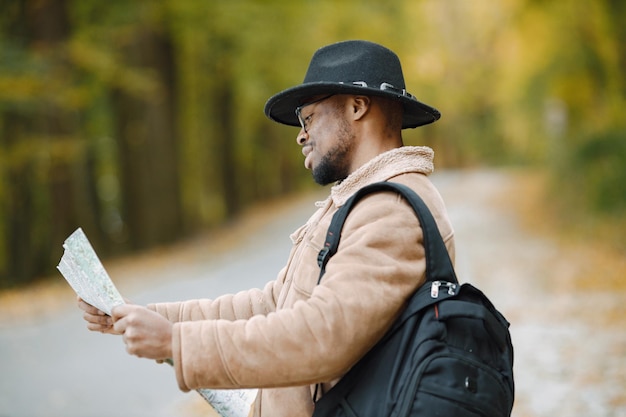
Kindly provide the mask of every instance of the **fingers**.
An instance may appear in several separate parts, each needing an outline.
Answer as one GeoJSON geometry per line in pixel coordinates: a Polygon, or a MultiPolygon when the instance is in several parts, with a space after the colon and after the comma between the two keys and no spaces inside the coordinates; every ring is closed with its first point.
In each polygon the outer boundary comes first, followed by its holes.
{"type": "Polygon", "coordinates": [[[143,329],[145,326],[145,314],[146,308],[142,306],[136,305],[123,304],[115,307],[112,310],[112,315],[113,329],[119,334],[123,334],[125,343],[128,345],[128,340],[134,340],[138,338],[139,329],[143,329]]]}
{"type": "Polygon", "coordinates": [[[78,297],[77,301],[79,309],[83,310],[83,318],[87,323],[87,330],[110,334],[117,334],[113,327],[113,319],[102,311],[86,302],[79,297],[78,297]]]}
{"type": "Polygon", "coordinates": [[[85,312],[86,312],[93,315],[104,315],[107,314],[103,312],[97,308],[91,305],[78,296],[77,298],[77,303],[79,308],[85,312]]]}
{"type": "Polygon", "coordinates": [[[121,304],[112,308],[112,312],[111,310],[111,315],[116,322],[134,312],[138,312],[146,308],[138,305],[128,304],[121,304]]]}
{"type": "Polygon", "coordinates": [[[113,328],[116,332],[121,334],[128,353],[139,357],[143,357],[153,359],[162,359],[171,357],[171,346],[172,324],[159,314],[141,306],[135,305],[121,305],[113,308],[112,315],[114,321],[113,328]]]}
{"type": "Polygon", "coordinates": [[[113,326],[113,319],[109,316],[96,316],[86,313],[83,314],[83,320],[87,321],[87,325],[90,330],[96,330],[100,327],[109,327],[113,326]]]}
{"type": "Polygon", "coordinates": [[[79,307],[83,312],[83,317],[87,324],[87,328],[92,331],[98,331],[104,333],[121,335],[128,353],[136,356],[159,360],[163,360],[172,356],[172,324],[166,319],[154,311],[142,306],[131,304],[123,304],[113,307],[110,316],[78,297],[77,302],[79,307]]]}

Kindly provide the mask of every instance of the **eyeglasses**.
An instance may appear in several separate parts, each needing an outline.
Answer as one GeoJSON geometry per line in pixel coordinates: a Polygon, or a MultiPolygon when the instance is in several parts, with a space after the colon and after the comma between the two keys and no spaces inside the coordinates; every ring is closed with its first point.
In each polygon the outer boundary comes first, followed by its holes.
{"type": "Polygon", "coordinates": [[[298,106],[295,110],[298,119],[301,126],[305,133],[308,133],[307,128],[307,124],[309,123],[313,113],[312,113],[305,118],[303,118],[301,114],[301,110],[305,107],[313,104],[318,103],[329,98],[333,96],[335,94],[332,94],[325,96],[316,100],[306,103],[301,106],[298,106]]]}

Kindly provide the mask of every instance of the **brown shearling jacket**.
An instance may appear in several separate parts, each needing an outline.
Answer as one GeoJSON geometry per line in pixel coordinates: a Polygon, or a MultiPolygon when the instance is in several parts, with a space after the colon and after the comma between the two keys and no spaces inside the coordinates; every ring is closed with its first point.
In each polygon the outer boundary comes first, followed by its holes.
{"type": "Polygon", "coordinates": [[[279,417],[311,416],[313,411],[313,386],[321,383],[325,393],[379,340],[401,311],[406,301],[424,280],[425,264],[421,227],[411,208],[398,194],[381,193],[368,196],[358,204],[347,218],[338,251],[329,261],[323,281],[317,286],[319,271],[317,259],[333,214],[357,189],[374,182],[386,180],[406,184],[421,196],[432,211],[451,256],[454,261],[453,231],[440,195],[427,177],[432,171],[432,150],[425,147],[401,147],[380,155],[360,168],[339,184],[332,187],[330,196],[306,223],[292,235],[293,246],[287,263],[274,280],[261,289],[253,289],[215,299],[156,304],[149,306],[174,323],[172,345],[177,381],[183,391],[199,388],[260,388],[254,407],[254,416],[279,417]]]}

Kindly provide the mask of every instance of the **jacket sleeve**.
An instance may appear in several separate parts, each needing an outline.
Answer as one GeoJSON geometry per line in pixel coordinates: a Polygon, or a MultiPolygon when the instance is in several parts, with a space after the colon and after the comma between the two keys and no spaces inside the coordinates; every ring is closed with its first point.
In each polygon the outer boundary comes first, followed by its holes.
{"type": "Polygon", "coordinates": [[[232,321],[242,319],[246,319],[258,314],[264,315],[276,309],[275,301],[276,295],[281,287],[283,271],[280,272],[278,280],[267,283],[263,289],[253,289],[239,292],[235,294],[229,294],[221,296],[213,300],[207,299],[199,299],[180,302],[175,302],[151,304],[146,307],[157,312],[173,323],[177,322],[220,319],[232,321]]]}
{"type": "Polygon", "coordinates": [[[327,381],[340,377],[379,340],[400,312],[409,296],[424,281],[425,265],[421,228],[413,211],[400,196],[390,193],[381,193],[367,197],[355,207],[345,223],[338,251],[327,264],[326,273],[320,285],[316,286],[307,301],[298,301],[290,308],[238,321],[210,320],[178,323],[174,325],[173,350],[177,379],[181,389],[188,390],[202,387],[219,388],[295,386],[327,381]]]}

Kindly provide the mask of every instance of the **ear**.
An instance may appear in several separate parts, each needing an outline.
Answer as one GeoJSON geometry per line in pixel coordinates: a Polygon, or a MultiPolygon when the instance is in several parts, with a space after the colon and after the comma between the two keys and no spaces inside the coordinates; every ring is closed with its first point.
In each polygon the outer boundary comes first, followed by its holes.
{"type": "Polygon", "coordinates": [[[354,96],[350,102],[350,106],[351,114],[353,120],[360,120],[369,112],[371,104],[371,99],[367,96],[354,96]]]}

